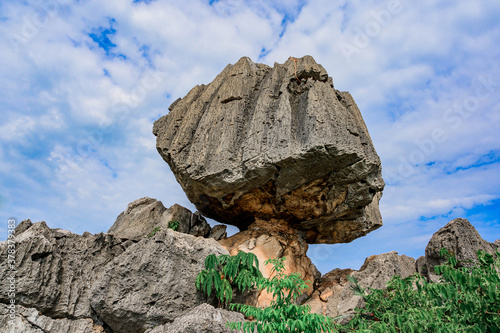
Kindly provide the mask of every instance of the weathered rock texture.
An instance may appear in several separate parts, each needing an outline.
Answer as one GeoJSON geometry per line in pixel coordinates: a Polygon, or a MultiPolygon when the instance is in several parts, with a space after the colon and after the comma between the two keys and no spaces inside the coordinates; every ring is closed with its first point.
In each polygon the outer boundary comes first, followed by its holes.
{"type": "Polygon", "coordinates": [[[202,303],[206,301],[204,295],[196,290],[195,285],[196,276],[204,269],[205,258],[210,254],[225,254],[229,253],[214,240],[185,234],[166,229],[158,232],[153,237],[144,239],[137,243],[132,245],[122,254],[109,263],[104,269],[101,277],[92,287],[91,304],[102,320],[112,328],[114,333],[142,333],[147,329],[170,322],[202,303]]]}
{"type": "Polygon", "coordinates": [[[385,254],[371,256],[367,258],[358,272],[350,269],[336,269],[326,274],[319,279],[313,295],[305,304],[310,305],[312,312],[318,313],[333,317],[340,315],[349,316],[357,306],[362,306],[364,300],[359,296],[355,296],[347,279],[348,274],[354,276],[358,281],[361,287],[366,288],[382,289],[386,287],[386,283],[395,275],[397,274],[404,278],[415,273],[415,259],[404,255],[398,255],[397,252],[393,251],[385,254]]]}
{"type": "Polygon", "coordinates": [[[384,184],[381,175],[381,166],[360,112],[349,93],[335,90],[326,70],[309,56],[295,60],[291,58],[283,64],[275,64],[273,68],[266,65],[253,63],[249,58],[242,58],[234,65],[228,65],[211,84],[196,86],[185,97],[170,105],[170,113],[155,122],[153,132],[157,137],[157,149],[170,167],[189,198],[203,214],[221,222],[235,225],[244,230],[256,219],[268,221],[273,219],[287,222],[306,234],[307,243],[330,243],[349,242],[381,226],[382,222],[378,207],[384,184]]]}
{"type": "MultiPolygon", "coordinates": [[[[110,234],[91,234],[77,235],[65,230],[48,228],[45,222],[32,223],[28,220],[22,222],[16,230],[16,291],[15,300],[20,309],[15,320],[21,332],[37,325],[43,333],[88,332],[101,326],[108,332],[119,333],[142,333],[147,329],[170,322],[207,300],[195,287],[196,276],[204,267],[205,258],[212,253],[218,255],[229,253],[213,239],[193,236],[168,229],[161,230],[152,237],[146,237],[137,242],[110,234]]],[[[5,282],[10,275],[6,259],[7,244],[3,241],[0,245],[0,279],[5,282]]],[[[8,290],[6,282],[0,291],[0,304],[9,304],[8,290]]]]}
{"type": "MultiPolygon", "coordinates": [[[[266,279],[271,276],[272,265],[264,265],[264,262],[269,259],[276,259],[282,257],[286,257],[285,266],[285,274],[299,273],[304,280],[310,280],[308,284],[310,288],[306,289],[303,296],[299,301],[308,297],[313,291],[313,287],[314,283],[321,275],[315,266],[307,256],[308,245],[304,239],[302,234],[295,229],[279,223],[271,223],[258,220],[249,226],[247,230],[238,233],[228,238],[218,241],[221,245],[228,249],[231,255],[236,255],[239,251],[252,252],[258,257],[260,269],[266,279]]],[[[251,297],[247,297],[244,301],[248,304],[265,307],[269,306],[273,297],[264,291],[259,294],[251,297]]]]}
{"type": "MultiPolygon", "coordinates": [[[[123,253],[133,242],[114,237],[109,234],[92,234],[77,235],[65,230],[48,228],[44,221],[32,224],[29,220],[20,224],[16,232],[16,304],[31,308],[35,308],[46,316],[54,318],[98,318],[90,305],[90,290],[93,283],[100,278],[103,272],[103,267],[114,258],[123,253]],[[17,232],[24,229],[24,232],[17,232]]],[[[6,249],[5,245],[0,245],[0,281],[5,281],[8,273],[5,253],[6,249]]],[[[6,288],[1,288],[0,293],[0,303],[8,303],[9,299],[6,288]]]]}
{"type": "Polygon", "coordinates": [[[478,262],[477,255],[477,250],[482,250],[490,254],[494,255],[495,251],[498,247],[493,243],[488,242],[482,238],[474,227],[467,219],[458,218],[451,221],[441,229],[434,233],[425,250],[425,256],[419,257],[416,264],[419,273],[431,281],[438,282],[440,277],[434,274],[434,266],[443,264],[446,260],[440,257],[439,252],[443,247],[454,253],[458,261],[459,267],[469,267],[473,266],[478,262]],[[473,263],[467,263],[470,259],[473,263]]]}
{"type": "Polygon", "coordinates": [[[217,227],[213,232],[210,226],[199,212],[193,213],[185,207],[176,204],[167,209],[164,206],[161,201],[147,197],[145,197],[134,201],[128,205],[127,209],[118,216],[115,222],[107,232],[121,238],[139,240],[145,237],[158,227],[161,229],[167,229],[170,221],[177,221],[179,224],[176,231],[197,236],[216,238],[216,240],[220,239],[226,236],[225,232],[226,226],[222,225],[213,226],[217,227]]]}
{"type": "Polygon", "coordinates": [[[59,319],[55,319],[42,315],[35,308],[27,308],[20,306],[15,307],[13,322],[11,324],[10,311],[6,304],[0,304],[0,333],[85,333],[105,333],[105,332],[102,326],[94,324],[91,319],[76,319],[74,320],[65,318],[59,319]]]}
{"type": "Polygon", "coordinates": [[[240,313],[217,308],[207,304],[201,304],[184,315],[175,319],[172,323],[157,327],[151,330],[146,331],[145,333],[226,333],[231,333],[239,332],[241,331],[231,330],[226,327],[227,321],[240,322],[244,321],[244,316],[240,313]]]}

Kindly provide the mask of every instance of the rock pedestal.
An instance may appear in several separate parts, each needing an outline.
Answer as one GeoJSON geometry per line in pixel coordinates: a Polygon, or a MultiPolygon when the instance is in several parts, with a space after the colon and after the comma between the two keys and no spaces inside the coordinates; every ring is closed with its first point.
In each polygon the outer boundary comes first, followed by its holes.
{"type": "MultiPolygon", "coordinates": [[[[251,252],[255,254],[259,260],[260,269],[266,279],[271,277],[272,264],[264,265],[265,260],[286,257],[284,274],[299,273],[303,279],[308,281],[309,288],[305,290],[303,296],[298,300],[300,301],[310,296],[314,290],[313,286],[315,282],[321,275],[315,266],[307,256],[308,245],[305,241],[302,234],[295,229],[280,223],[273,224],[269,224],[269,221],[260,221],[258,220],[249,226],[247,230],[238,233],[231,237],[219,241],[219,243],[227,249],[231,255],[236,255],[238,251],[251,252]]],[[[250,297],[244,300],[246,303],[261,307],[265,307],[269,306],[273,296],[264,291],[254,297],[250,297]]]]}

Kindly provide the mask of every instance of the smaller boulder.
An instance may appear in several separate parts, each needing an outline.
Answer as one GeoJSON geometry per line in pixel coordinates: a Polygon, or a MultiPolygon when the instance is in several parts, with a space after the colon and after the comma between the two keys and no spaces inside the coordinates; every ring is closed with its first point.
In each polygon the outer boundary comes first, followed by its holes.
{"type": "Polygon", "coordinates": [[[472,267],[478,262],[477,255],[477,250],[482,250],[489,254],[494,255],[496,247],[493,243],[490,243],[483,239],[471,223],[466,219],[458,218],[451,221],[442,228],[437,231],[432,237],[425,249],[425,256],[419,257],[416,263],[416,268],[419,273],[430,281],[435,282],[439,282],[440,276],[434,274],[434,266],[443,264],[447,261],[438,254],[443,247],[449,251],[453,252],[458,262],[458,267],[472,267]]]}
{"type": "Polygon", "coordinates": [[[349,275],[354,276],[362,288],[383,289],[386,287],[386,283],[395,275],[399,275],[403,278],[407,277],[415,273],[415,259],[404,255],[399,255],[395,250],[388,253],[377,255],[373,255],[367,258],[358,272],[350,269],[336,269],[322,276],[316,285],[315,292],[305,304],[310,305],[313,312],[333,317],[341,315],[345,316],[344,319],[348,319],[354,312],[354,308],[363,306],[363,299],[359,296],[355,296],[347,279],[349,275]]]}
{"type": "Polygon", "coordinates": [[[171,221],[178,221],[176,231],[197,236],[208,237],[211,230],[210,226],[202,215],[198,212],[193,213],[183,206],[176,204],[167,209],[164,206],[161,201],[147,197],[145,197],[134,201],[128,205],[127,209],[118,216],[115,222],[107,232],[113,234],[117,237],[131,239],[137,241],[146,237],[156,228],[167,229],[171,221]]]}
{"type": "Polygon", "coordinates": [[[33,224],[30,219],[26,219],[28,220],[23,220],[23,221],[19,223],[15,229],[15,235],[21,234],[23,232],[30,228],[33,224]]]}
{"type": "Polygon", "coordinates": [[[214,239],[217,241],[227,238],[227,233],[226,231],[227,227],[226,225],[218,224],[213,227],[210,232],[209,237],[214,239]]]}
{"type": "Polygon", "coordinates": [[[226,327],[227,322],[244,322],[244,316],[240,313],[235,312],[222,309],[216,308],[208,304],[201,304],[184,315],[177,318],[171,323],[163,325],[147,331],[144,333],[228,333],[232,333],[237,332],[226,327]]]}
{"type": "Polygon", "coordinates": [[[145,197],[129,203],[127,208],[124,212],[120,213],[115,222],[107,232],[118,237],[123,238],[137,240],[143,238],[154,229],[157,225],[162,223],[163,219],[163,213],[167,210],[160,201],[147,197],[145,197]]]}

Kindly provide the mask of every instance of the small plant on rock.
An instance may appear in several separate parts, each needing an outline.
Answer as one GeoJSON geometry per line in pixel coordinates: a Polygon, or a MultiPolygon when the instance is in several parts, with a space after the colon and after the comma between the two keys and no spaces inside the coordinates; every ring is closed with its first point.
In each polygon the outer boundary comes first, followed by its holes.
{"type": "Polygon", "coordinates": [[[153,237],[155,234],[161,230],[161,227],[156,227],[146,236],[149,238],[153,237]]]}
{"type": "Polygon", "coordinates": [[[168,228],[173,229],[171,230],[177,231],[177,230],[179,226],[180,222],[178,221],[173,220],[168,223],[168,228]]]}

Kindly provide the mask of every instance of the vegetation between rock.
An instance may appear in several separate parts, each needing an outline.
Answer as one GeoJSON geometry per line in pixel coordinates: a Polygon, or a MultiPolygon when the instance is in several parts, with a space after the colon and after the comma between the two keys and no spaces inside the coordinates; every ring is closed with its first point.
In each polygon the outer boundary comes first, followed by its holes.
{"type": "Polygon", "coordinates": [[[439,254],[448,261],[434,268],[435,273],[441,276],[439,283],[430,283],[418,273],[403,279],[396,275],[387,283],[387,289],[363,289],[354,277],[348,276],[355,294],[361,296],[365,303],[364,307],[356,309],[349,322],[343,325],[338,323],[343,316],[332,318],[310,312],[310,306],[297,304],[297,299],[308,286],[298,273],[284,274],[286,258],[270,259],[264,263],[273,265],[271,278],[264,278],[258,269],[259,263],[255,255],[241,251],[236,256],[220,255],[222,256],[209,255],[205,263],[206,269],[199,274],[196,281],[197,288],[210,296],[213,288],[220,303],[232,309],[239,311],[254,320],[245,322],[227,322],[228,328],[241,330],[246,333],[295,332],[313,333],[328,332],[453,332],[500,332],[500,253],[496,251],[496,259],[491,255],[481,250],[477,252],[479,263],[472,267],[460,267],[453,253],[443,248],[439,254]],[[230,304],[232,297],[232,289],[237,287],[241,291],[254,288],[272,293],[273,299],[269,307],[263,308],[242,304],[230,304]]]}

